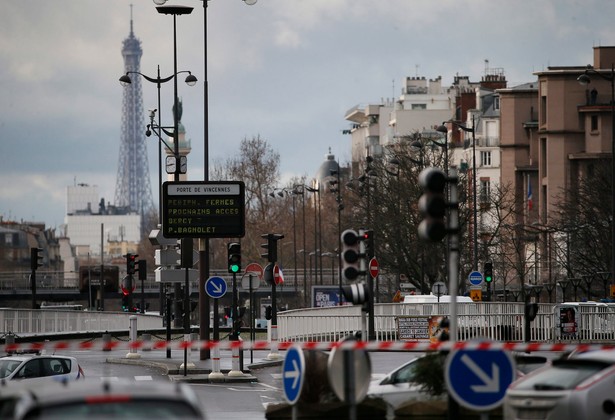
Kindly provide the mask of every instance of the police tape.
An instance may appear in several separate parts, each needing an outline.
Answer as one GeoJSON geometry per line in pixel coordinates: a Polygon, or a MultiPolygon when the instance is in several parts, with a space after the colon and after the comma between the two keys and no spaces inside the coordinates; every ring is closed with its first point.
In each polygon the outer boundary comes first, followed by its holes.
{"type": "Polygon", "coordinates": [[[143,350],[147,351],[156,350],[182,350],[186,349],[197,350],[210,350],[216,348],[223,350],[239,349],[244,350],[270,350],[274,348],[281,350],[286,350],[292,346],[298,346],[305,350],[317,350],[328,351],[333,349],[375,351],[414,351],[418,352],[468,350],[500,350],[516,352],[560,352],[565,353],[598,350],[615,350],[615,344],[549,343],[533,343],[482,341],[451,341],[433,342],[387,341],[360,341],[348,340],[336,342],[297,341],[284,341],[272,342],[264,340],[246,341],[214,341],[210,340],[180,341],[153,341],[149,340],[119,341],[106,340],[81,342],[75,340],[71,341],[54,341],[19,343],[8,343],[0,346],[0,351],[11,353],[20,352],[61,351],[82,351],[143,350]]]}

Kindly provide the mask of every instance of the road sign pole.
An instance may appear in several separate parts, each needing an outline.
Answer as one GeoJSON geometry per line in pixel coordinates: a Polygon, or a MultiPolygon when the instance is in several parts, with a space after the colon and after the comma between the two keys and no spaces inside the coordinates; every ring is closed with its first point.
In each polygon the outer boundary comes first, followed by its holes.
{"type": "Polygon", "coordinates": [[[346,377],[344,383],[344,388],[345,400],[349,405],[348,419],[352,420],[356,420],[357,416],[357,411],[355,393],[354,350],[344,350],[343,353],[344,369],[346,377]]]}

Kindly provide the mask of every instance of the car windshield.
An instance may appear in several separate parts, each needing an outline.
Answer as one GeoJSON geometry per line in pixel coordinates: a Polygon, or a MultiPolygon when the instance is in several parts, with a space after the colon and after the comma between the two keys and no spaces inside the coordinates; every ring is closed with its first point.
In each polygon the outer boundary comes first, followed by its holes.
{"type": "Polygon", "coordinates": [[[200,418],[199,413],[191,406],[182,401],[165,399],[155,400],[132,399],[128,396],[123,397],[99,398],[92,401],[74,401],[66,403],[46,406],[40,406],[30,411],[24,418],[29,419],[62,419],[73,418],[77,419],[92,418],[113,418],[117,419],[121,418],[130,419],[140,418],[157,419],[194,418],[200,418]]]}
{"type": "Polygon", "coordinates": [[[0,378],[5,378],[12,374],[18,366],[22,363],[20,360],[0,359],[0,378]]]}
{"type": "Polygon", "coordinates": [[[514,386],[515,390],[567,390],[572,389],[591,376],[610,366],[608,363],[598,361],[582,360],[555,360],[551,366],[542,371],[528,377],[514,386]]]}

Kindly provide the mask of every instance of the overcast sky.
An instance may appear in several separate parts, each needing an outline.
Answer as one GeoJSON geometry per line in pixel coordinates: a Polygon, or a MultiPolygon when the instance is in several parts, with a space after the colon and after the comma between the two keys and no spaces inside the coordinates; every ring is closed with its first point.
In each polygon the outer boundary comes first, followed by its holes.
{"type": "MultiPolygon", "coordinates": [[[[211,162],[223,161],[236,152],[242,138],[259,135],[281,154],[282,177],[313,176],[330,147],[343,164],[350,159],[350,138],[341,134],[348,124],[344,119],[345,111],[358,104],[374,103],[400,94],[401,80],[407,76],[442,77],[444,87],[452,84],[454,75],[465,75],[478,82],[484,73],[486,59],[491,67],[503,68],[510,86],[536,80],[532,73],[552,65],[584,65],[592,62],[592,46],[615,45],[614,0],[260,0],[251,7],[238,0],[210,0],[208,8],[208,34],[209,130],[211,162]]],[[[4,0],[0,20],[0,215],[4,220],[45,221],[48,227],[59,227],[64,221],[66,188],[76,182],[98,185],[102,196],[113,204],[120,145],[122,88],[117,79],[123,74],[122,42],[130,32],[130,0],[4,0]]],[[[191,0],[169,3],[195,7],[191,15],[178,17],[178,70],[191,70],[200,81],[194,88],[179,83],[179,95],[183,100],[183,122],[194,147],[189,158],[189,180],[203,180],[203,1],[191,0]]],[[[133,0],[134,32],[142,46],[141,72],[155,78],[158,64],[163,77],[173,73],[173,17],[159,14],[151,0],[133,0]]],[[[172,125],[172,82],[162,87],[162,125],[172,125]]],[[[157,144],[153,135],[149,147],[149,165],[155,203],[158,177],[157,144]]],[[[156,108],[156,86],[143,80],[144,109],[156,108]]]]}

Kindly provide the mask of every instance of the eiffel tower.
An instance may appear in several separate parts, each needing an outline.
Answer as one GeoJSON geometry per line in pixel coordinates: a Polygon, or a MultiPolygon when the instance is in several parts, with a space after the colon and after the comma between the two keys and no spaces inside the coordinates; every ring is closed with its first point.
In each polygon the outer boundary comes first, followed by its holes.
{"type": "MultiPolygon", "coordinates": [[[[137,74],[131,77],[132,83],[123,88],[121,140],[115,194],[115,202],[116,206],[141,215],[141,229],[144,233],[148,228],[147,223],[155,209],[152,196],[144,125],[141,80],[137,74]]],[[[132,7],[131,5],[130,34],[123,42],[122,53],[124,60],[124,72],[139,72],[142,53],[141,42],[135,36],[133,30],[132,7]]]]}

